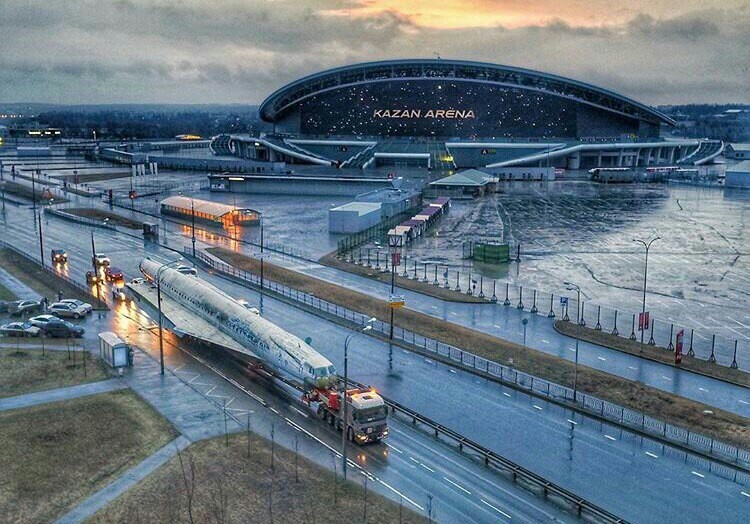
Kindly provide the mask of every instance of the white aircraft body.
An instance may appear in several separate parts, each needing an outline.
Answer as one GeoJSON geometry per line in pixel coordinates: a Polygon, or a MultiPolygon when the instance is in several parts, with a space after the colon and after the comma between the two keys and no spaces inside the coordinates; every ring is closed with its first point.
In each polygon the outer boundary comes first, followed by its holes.
{"type": "Polygon", "coordinates": [[[249,309],[237,300],[197,276],[186,274],[149,259],[144,259],[140,264],[140,270],[149,281],[155,284],[158,271],[162,296],[166,296],[193,315],[174,309],[167,313],[162,306],[162,314],[175,325],[175,330],[200,339],[216,342],[210,335],[195,331],[210,331],[212,326],[221,333],[220,339],[227,341],[226,347],[241,356],[244,360],[255,361],[286,377],[324,387],[335,381],[336,371],[332,363],[304,341],[262,317],[256,310],[249,309]],[[196,330],[189,320],[196,314],[203,322],[204,328],[196,330]]]}

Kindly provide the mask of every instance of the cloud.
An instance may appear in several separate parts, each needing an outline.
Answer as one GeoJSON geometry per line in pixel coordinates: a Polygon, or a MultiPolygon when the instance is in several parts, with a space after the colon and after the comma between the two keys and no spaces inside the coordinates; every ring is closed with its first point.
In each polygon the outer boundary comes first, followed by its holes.
{"type": "MultiPolygon", "coordinates": [[[[707,0],[652,0],[652,11],[616,11],[615,22],[599,23],[610,2],[574,0],[558,11],[550,8],[550,0],[530,0],[539,21],[516,27],[497,26],[464,28],[429,27],[399,8],[377,9],[354,15],[345,11],[352,3],[342,0],[309,0],[302,5],[298,0],[229,0],[206,2],[199,0],[121,0],[114,2],[71,0],[64,2],[10,0],[0,3],[0,34],[5,35],[0,51],[0,100],[73,103],[102,102],[258,103],[273,90],[301,76],[332,67],[363,61],[397,58],[432,57],[435,51],[445,58],[472,59],[531,68],[567,76],[605,87],[647,103],[749,101],[747,57],[750,53],[750,9],[737,0],[721,1],[722,8],[712,8],[707,0]],[[580,21],[581,13],[590,8],[593,21],[580,21]],[[700,11],[687,11],[685,6],[708,5],[700,11]]],[[[491,9],[500,0],[480,0],[481,9],[491,9]]],[[[502,4],[520,6],[519,0],[502,4]]],[[[645,1],[627,4],[648,6],[645,1]]]]}

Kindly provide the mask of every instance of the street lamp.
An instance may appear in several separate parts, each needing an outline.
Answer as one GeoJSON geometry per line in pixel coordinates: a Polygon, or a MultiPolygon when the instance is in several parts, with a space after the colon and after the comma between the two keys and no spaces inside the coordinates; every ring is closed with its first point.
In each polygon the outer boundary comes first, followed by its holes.
{"type": "Polygon", "coordinates": [[[642,305],[641,322],[638,323],[641,328],[640,352],[643,353],[644,338],[646,326],[641,323],[645,322],[646,302],[647,283],[648,257],[650,248],[653,243],[662,237],[657,236],[647,242],[640,239],[633,239],[633,241],[641,243],[645,248],[645,263],[644,270],[643,293],[642,305]]]}
{"type": "Polygon", "coordinates": [[[579,286],[567,281],[563,283],[567,286],[566,288],[567,290],[576,291],[577,293],[577,322],[580,326],[582,320],[581,315],[581,311],[580,306],[581,302],[580,297],[581,299],[581,291],[579,286]]]}
{"type": "MultiPolygon", "coordinates": [[[[579,339],[576,335],[575,340],[575,361],[574,370],[573,391],[574,395],[573,399],[574,403],[577,402],[577,380],[578,372],[579,350],[579,339]]],[[[578,295],[578,304],[580,304],[580,287],[577,285],[569,282],[565,282],[568,290],[573,290],[577,291],[578,295]]],[[[579,325],[580,323],[580,316],[579,318],[579,325]]]]}
{"type": "Polygon", "coordinates": [[[182,257],[178,258],[178,259],[160,266],[156,273],[157,289],[157,303],[158,313],[159,335],[160,370],[160,374],[164,376],[164,365],[163,342],[163,327],[161,303],[160,280],[161,272],[165,269],[172,265],[182,261],[182,257]]]}
{"type": "Polygon", "coordinates": [[[342,395],[343,410],[342,413],[342,470],[344,479],[346,479],[347,469],[348,422],[347,417],[348,407],[346,394],[348,382],[348,349],[350,341],[359,334],[366,332],[372,329],[372,324],[378,320],[372,316],[360,330],[350,332],[345,339],[344,348],[344,373],[342,395]]]}

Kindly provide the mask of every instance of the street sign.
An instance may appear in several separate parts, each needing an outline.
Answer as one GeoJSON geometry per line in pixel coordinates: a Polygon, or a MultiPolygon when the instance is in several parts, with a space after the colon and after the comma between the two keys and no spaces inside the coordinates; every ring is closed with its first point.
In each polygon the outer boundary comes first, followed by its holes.
{"type": "Polygon", "coordinates": [[[401,258],[401,253],[399,252],[395,252],[391,254],[391,262],[393,267],[395,267],[400,266],[401,258]]]}
{"type": "Polygon", "coordinates": [[[647,330],[650,324],[650,314],[648,311],[644,312],[639,313],[639,331],[642,331],[647,330]]]}
{"type": "Polygon", "coordinates": [[[568,304],[568,297],[562,296],[561,296],[559,300],[561,305],[567,306],[568,304]]]}

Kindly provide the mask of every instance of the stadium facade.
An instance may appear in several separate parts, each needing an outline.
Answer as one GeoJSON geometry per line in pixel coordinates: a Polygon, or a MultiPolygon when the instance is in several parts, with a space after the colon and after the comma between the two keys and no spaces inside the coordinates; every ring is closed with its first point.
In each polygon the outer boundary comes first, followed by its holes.
{"type": "Polygon", "coordinates": [[[708,162],[720,153],[724,145],[717,141],[660,139],[660,128],[676,124],[657,110],[603,88],[554,75],[518,68],[485,63],[441,59],[437,60],[397,60],[358,64],[324,71],[297,80],[273,92],[259,107],[261,119],[273,125],[273,132],[260,135],[219,135],[211,143],[213,153],[263,161],[278,161],[362,168],[385,164],[425,166],[431,168],[532,166],[551,166],[574,169],[596,167],[634,167],[683,163],[692,164],[708,162]]]}

